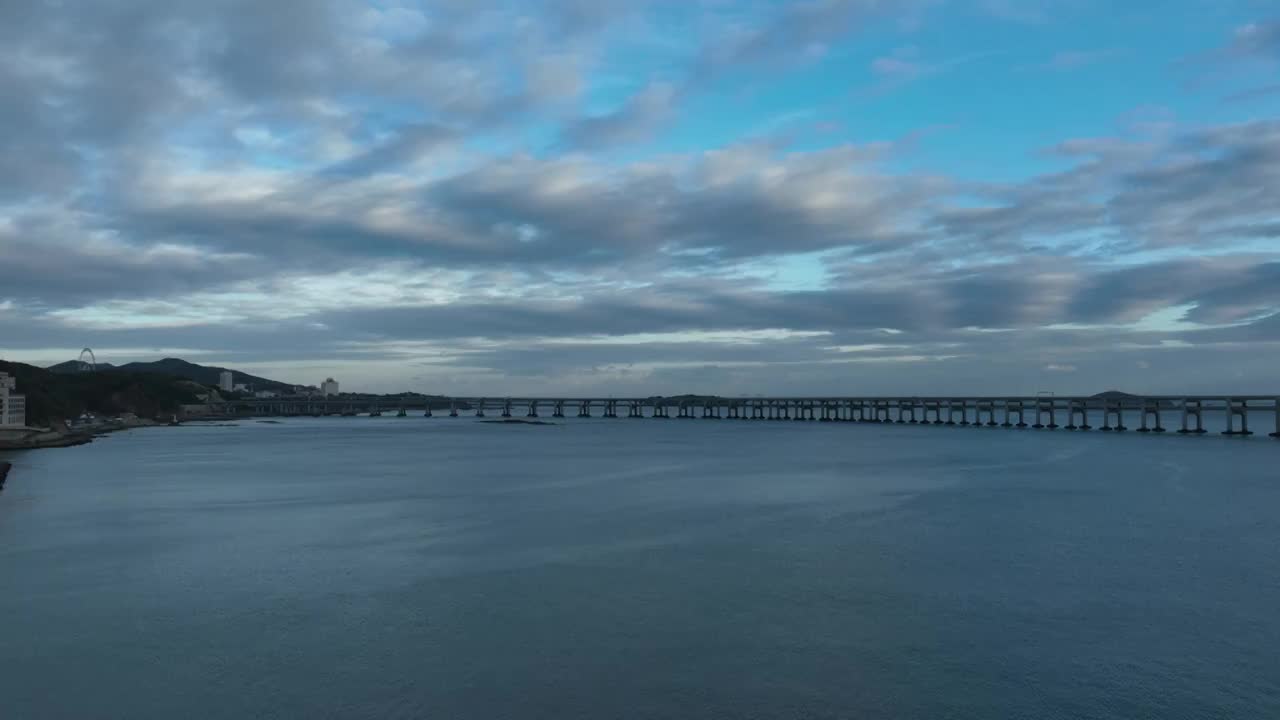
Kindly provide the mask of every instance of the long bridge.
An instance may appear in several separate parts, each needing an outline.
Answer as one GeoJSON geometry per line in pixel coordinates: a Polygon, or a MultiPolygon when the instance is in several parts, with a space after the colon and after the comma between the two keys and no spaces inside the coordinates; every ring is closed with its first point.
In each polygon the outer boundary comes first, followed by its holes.
{"type": "Polygon", "coordinates": [[[1272,437],[1280,437],[1280,395],[1144,396],[1100,396],[916,397],[713,397],[694,396],[633,398],[376,396],[302,397],[226,401],[206,405],[204,415],[241,416],[409,415],[415,413],[429,418],[437,415],[514,418],[565,417],[719,419],[917,424],[1117,432],[1129,431],[1161,433],[1171,429],[1183,434],[1209,433],[1206,416],[1216,417],[1222,435],[1251,436],[1250,418],[1274,418],[1272,437]],[[1164,426],[1167,417],[1174,416],[1174,429],[1164,426]]]}

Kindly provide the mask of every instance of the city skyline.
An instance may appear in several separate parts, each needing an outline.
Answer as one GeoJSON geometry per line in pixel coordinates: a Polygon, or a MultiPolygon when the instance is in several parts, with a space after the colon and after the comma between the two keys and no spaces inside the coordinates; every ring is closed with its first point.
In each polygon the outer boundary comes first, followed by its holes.
{"type": "Polygon", "coordinates": [[[1129,3],[984,0],[815,0],[795,3],[647,2],[428,3],[285,0],[273,3],[119,2],[69,9],[42,2],[0,5],[0,87],[12,102],[0,125],[0,357],[45,365],[73,359],[87,345],[112,364],[172,356],[301,384],[332,376],[354,391],[450,394],[840,394],[1273,392],[1280,315],[1280,14],[1260,1],[1129,3]]]}

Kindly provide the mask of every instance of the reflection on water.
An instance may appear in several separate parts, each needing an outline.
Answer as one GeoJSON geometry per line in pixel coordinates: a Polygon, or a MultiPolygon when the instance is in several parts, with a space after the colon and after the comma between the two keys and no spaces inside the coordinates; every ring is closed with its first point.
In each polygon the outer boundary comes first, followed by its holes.
{"type": "Polygon", "coordinates": [[[465,418],[333,418],[221,427],[160,428],[115,435],[86,447],[20,454],[0,502],[0,692],[10,717],[391,717],[693,718],[1280,717],[1280,476],[1280,443],[1264,440],[806,423],[574,420],[550,427],[482,425],[465,418]]]}

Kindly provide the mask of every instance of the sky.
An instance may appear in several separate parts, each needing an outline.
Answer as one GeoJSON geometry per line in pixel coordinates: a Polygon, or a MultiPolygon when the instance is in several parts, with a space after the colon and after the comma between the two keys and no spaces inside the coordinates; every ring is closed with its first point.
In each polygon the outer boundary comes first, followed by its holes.
{"type": "Polygon", "coordinates": [[[0,0],[0,358],[44,365],[75,358],[84,346],[111,364],[173,356],[309,385],[333,375],[346,390],[477,395],[1080,393],[1280,393],[1280,8],[1271,0],[438,0],[0,0]]]}

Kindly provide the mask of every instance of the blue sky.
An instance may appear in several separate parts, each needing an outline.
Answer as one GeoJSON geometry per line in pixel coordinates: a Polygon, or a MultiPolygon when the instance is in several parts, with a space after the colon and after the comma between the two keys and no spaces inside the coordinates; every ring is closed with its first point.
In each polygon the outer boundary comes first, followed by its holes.
{"type": "Polygon", "coordinates": [[[347,388],[493,394],[544,392],[1085,392],[1120,386],[1133,391],[1268,391],[1280,332],[1280,11],[1260,0],[1128,2],[1085,0],[929,0],[420,2],[416,0],[122,1],[79,4],[37,0],[0,8],[0,161],[0,356],[38,363],[61,362],[88,344],[111,363],[176,355],[303,383],[337,375],[347,388]]]}

